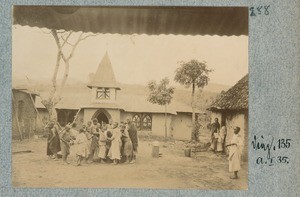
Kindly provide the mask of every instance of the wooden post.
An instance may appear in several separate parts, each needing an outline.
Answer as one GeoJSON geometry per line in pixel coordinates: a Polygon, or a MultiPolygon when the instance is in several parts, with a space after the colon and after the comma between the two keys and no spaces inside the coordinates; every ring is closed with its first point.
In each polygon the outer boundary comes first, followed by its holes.
{"type": "Polygon", "coordinates": [[[76,114],[72,123],[71,124],[75,123],[76,120],[78,116],[80,111],[81,111],[81,109],[80,107],[76,114]]]}
{"type": "Polygon", "coordinates": [[[165,104],[165,140],[167,140],[167,104],[165,104]]]}
{"type": "Polygon", "coordinates": [[[32,118],[30,118],[29,126],[28,139],[29,140],[30,139],[30,135],[32,130],[32,118]]]}
{"type": "Polygon", "coordinates": [[[17,126],[20,137],[20,141],[24,140],[23,139],[22,132],[20,128],[18,116],[18,112],[17,107],[14,102],[15,102],[14,95],[13,94],[13,90],[12,92],[12,100],[15,111],[16,120],[17,122],[17,126]]]}

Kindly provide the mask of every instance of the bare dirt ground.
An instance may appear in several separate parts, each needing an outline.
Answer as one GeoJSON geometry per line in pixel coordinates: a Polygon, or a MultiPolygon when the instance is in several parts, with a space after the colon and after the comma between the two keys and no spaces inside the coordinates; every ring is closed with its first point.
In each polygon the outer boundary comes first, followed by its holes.
{"type": "Polygon", "coordinates": [[[117,165],[93,163],[91,164],[83,164],[83,166],[75,166],[76,162],[74,152],[71,147],[71,154],[69,158],[71,164],[67,165],[60,161],[55,161],[46,157],[46,139],[32,139],[29,141],[17,142],[13,142],[12,147],[12,152],[29,150],[33,153],[20,153],[12,155],[12,174],[13,186],[18,187],[29,187],[33,188],[62,187],[67,188],[71,187],[90,188],[150,188],[173,189],[222,189],[220,190],[234,189],[245,190],[248,186],[247,163],[243,163],[242,169],[239,173],[240,178],[237,180],[233,180],[228,177],[231,175],[228,171],[228,162],[226,156],[219,156],[210,151],[193,153],[191,158],[184,156],[184,142],[177,141],[175,142],[160,142],[160,152],[162,156],[158,158],[152,158],[151,154],[152,148],[152,142],[148,140],[140,139],[138,161],[134,164],[121,164],[117,165]]]}

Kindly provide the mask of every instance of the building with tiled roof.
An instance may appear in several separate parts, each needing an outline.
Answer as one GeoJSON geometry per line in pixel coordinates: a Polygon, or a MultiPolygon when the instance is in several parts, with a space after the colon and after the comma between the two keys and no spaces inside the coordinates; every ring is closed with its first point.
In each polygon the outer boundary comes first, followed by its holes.
{"type": "MultiPolygon", "coordinates": [[[[79,92],[65,93],[61,101],[55,106],[58,113],[58,120],[62,127],[69,122],[72,122],[76,113],[80,110],[76,123],[79,126],[96,117],[100,123],[104,122],[108,123],[109,119],[119,122],[124,121],[130,116],[138,129],[138,130],[148,132],[154,135],[160,136],[164,136],[164,115],[165,111],[164,106],[153,104],[147,101],[147,89],[138,93],[134,91],[128,91],[128,88],[123,88],[121,84],[117,82],[108,53],[106,52],[102,59],[92,80],[88,84],[84,92],[79,92]]],[[[167,108],[167,114],[168,136],[178,139],[190,140],[192,121],[192,111],[191,106],[178,100],[173,99],[171,103],[167,108]]],[[[45,108],[41,103],[39,98],[37,98],[36,106],[41,113],[45,115],[45,108]]]]}

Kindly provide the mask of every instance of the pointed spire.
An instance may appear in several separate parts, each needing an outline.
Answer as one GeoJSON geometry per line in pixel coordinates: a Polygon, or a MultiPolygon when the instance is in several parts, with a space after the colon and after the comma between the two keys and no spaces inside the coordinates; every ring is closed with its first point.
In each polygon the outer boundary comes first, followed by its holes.
{"type": "Polygon", "coordinates": [[[94,78],[88,85],[89,88],[95,87],[99,87],[112,88],[121,89],[116,81],[114,73],[109,56],[107,52],[107,50],[105,54],[106,55],[104,55],[94,76],[94,78]]]}

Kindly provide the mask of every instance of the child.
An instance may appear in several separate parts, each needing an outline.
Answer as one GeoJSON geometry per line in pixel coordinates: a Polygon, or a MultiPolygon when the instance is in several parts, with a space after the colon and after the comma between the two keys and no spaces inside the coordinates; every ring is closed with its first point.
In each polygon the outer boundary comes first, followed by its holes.
{"type": "Polygon", "coordinates": [[[87,155],[88,152],[87,147],[87,141],[88,141],[86,136],[85,133],[84,129],[83,128],[79,130],[79,133],[75,141],[74,140],[74,144],[78,145],[77,146],[76,155],[78,159],[77,160],[77,166],[80,166],[82,161],[87,155]]]}
{"type": "Polygon", "coordinates": [[[106,130],[106,126],[104,123],[101,130],[99,133],[99,152],[98,157],[100,158],[99,163],[104,162],[104,161],[106,158],[106,145],[107,137],[106,132],[107,128],[106,130]]]}
{"type": "Polygon", "coordinates": [[[118,129],[118,124],[116,121],[113,125],[112,135],[113,136],[107,139],[111,141],[111,147],[108,154],[111,159],[113,160],[113,164],[116,165],[120,159],[121,155],[120,153],[120,149],[122,145],[121,138],[121,133],[119,127],[118,129]]]}

